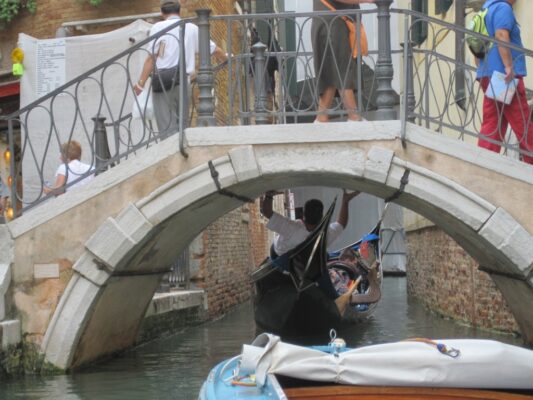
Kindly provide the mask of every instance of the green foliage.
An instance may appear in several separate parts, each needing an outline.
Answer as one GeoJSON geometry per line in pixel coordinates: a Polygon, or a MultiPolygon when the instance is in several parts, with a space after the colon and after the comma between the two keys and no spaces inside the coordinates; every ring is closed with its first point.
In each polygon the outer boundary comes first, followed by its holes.
{"type": "Polygon", "coordinates": [[[36,9],[36,0],[0,0],[0,25],[4,25],[10,22],[14,17],[18,15],[21,9],[27,9],[29,12],[34,13],[36,9]]]}
{"type": "Polygon", "coordinates": [[[10,346],[6,351],[0,351],[0,380],[3,378],[11,378],[26,375],[52,375],[59,374],[64,372],[44,360],[44,356],[41,352],[39,346],[24,337],[22,341],[15,346],[10,346]]]}

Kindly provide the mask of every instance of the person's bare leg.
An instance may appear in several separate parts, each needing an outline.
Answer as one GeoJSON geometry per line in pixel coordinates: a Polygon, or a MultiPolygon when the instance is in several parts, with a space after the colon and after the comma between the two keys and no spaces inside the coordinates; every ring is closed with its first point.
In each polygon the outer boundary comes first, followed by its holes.
{"type": "Polygon", "coordinates": [[[357,105],[354,92],[350,89],[345,89],[342,94],[342,99],[344,107],[348,114],[348,120],[355,121],[361,121],[362,119],[360,115],[356,113],[357,105]]]}
{"type": "Polygon", "coordinates": [[[335,87],[327,87],[322,94],[319,99],[318,108],[318,113],[315,121],[322,122],[328,122],[329,118],[327,114],[328,109],[330,108],[334,98],[336,91],[335,87]]]}

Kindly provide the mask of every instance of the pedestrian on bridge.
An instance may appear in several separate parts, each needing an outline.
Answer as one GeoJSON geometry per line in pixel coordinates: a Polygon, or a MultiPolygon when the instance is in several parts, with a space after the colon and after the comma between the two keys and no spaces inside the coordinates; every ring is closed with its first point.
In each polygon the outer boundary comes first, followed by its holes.
{"type": "MultiPolygon", "coordinates": [[[[179,131],[179,99],[180,87],[179,76],[180,48],[180,26],[176,26],[158,38],[149,45],[149,54],[144,63],[140,77],[133,89],[138,96],[142,91],[149,77],[152,76],[153,108],[160,136],[164,137],[179,131]]],[[[195,76],[196,62],[196,55],[199,51],[199,30],[197,26],[188,22],[185,27],[185,32],[183,41],[185,56],[185,66],[187,77],[186,99],[190,97],[189,82],[195,76]]],[[[179,0],[161,0],[161,13],[163,20],[154,24],[150,31],[150,36],[155,35],[181,20],[180,13],[181,8],[179,0]]],[[[221,61],[227,60],[227,55],[211,40],[210,45],[210,53],[221,61]]],[[[188,116],[188,103],[184,104],[185,116],[188,116]]]]}
{"type": "MultiPolygon", "coordinates": [[[[357,112],[357,106],[354,91],[357,87],[357,47],[361,47],[362,56],[367,54],[366,34],[361,23],[360,31],[361,35],[358,37],[354,16],[321,16],[313,19],[312,26],[312,38],[314,65],[317,84],[317,91],[319,96],[318,109],[318,114],[315,122],[328,122],[329,118],[327,112],[330,108],[337,92],[339,93],[348,116],[348,121],[359,121],[363,119],[357,112]]],[[[314,11],[352,10],[360,8],[359,3],[374,3],[374,0],[314,0],[314,11]]]]}
{"type": "MultiPolygon", "coordinates": [[[[483,116],[480,134],[486,138],[480,137],[477,146],[499,153],[509,124],[512,128],[519,142],[520,149],[526,152],[533,153],[533,125],[530,121],[531,111],[527,101],[523,78],[527,75],[525,55],[519,51],[494,44],[483,59],[478,59],[477,77],[485,94],[483,102],[483,116]],[[510,83],[515,77],[518,81],[515,94],[510,104],[506,104],[487,97],[486,93],[495,70],[505,74],[505,82],[510,83]]],[[[482,7],[488,10],[485,19],[485,25],[490,36],[504,42],[523,47],[519,26],[512,7],[517,0],[487,0],[482,7]]],[[[529,164],[533,164],[533,154],[522,154],[522,160],[529,164]]]]}
{"type": "Polygon", "coordinates": [[[84,185],[94,178],[94,173],[88,174],[89,172],[94,170],[94,168],[87,164],[81,162],[82,149],[80,143],[74,140],[69,140],[71,141],[62,144],[60,149],[61,153],[61,163],[57,169],[55,176],[55,181],[53,185],[49,186],[44,186],[43,190],[45,194],[51,194],[58,195],[63,194],[66,190],[66,186],[68,185],[69,189],[84,185]]]}

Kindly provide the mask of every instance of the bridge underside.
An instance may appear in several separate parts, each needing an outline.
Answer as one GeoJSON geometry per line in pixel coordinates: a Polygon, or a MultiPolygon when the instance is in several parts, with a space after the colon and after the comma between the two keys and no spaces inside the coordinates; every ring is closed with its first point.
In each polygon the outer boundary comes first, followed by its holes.
{"type": "MultiPolygon", "coordinates": [[[[349,123],[330,123],[327,130],[312,124],[293,125],[189,129],[187,135],[189,157],[185,168],[159,188],[133,202],[125,203],[117,216],[108,218],[85,242],[82,254],[73,266],[74,273],[48,326],[42,348],[48,361],[61,368],[72,368],[132,345],[149,302],[165,269],[198,234],[213,221],[242,204],[240,200],[219,194],[207,162],[212,160],[223,189],[254,199],[266,190],[315,185],[359,190],[384,198],[390,196],[400,188],[402,176],[409,170],[408,183],[396,202],[428,218],[450,235],[489,272],[507,300],[528,343],[533,346],[533,316],[528,305],[533,304],[533,237],[533,218],[527,210],[532,184],[530,167],[432,133],[414,125],[408,125],[407,144],[404,149],[399,138],[400,125],[398,121],[365,122],[355,127],[349,123]],[[501,187],[506,187],[508,192],[501,194],[501,187]],[[514,199],[508,199],[508,193],[513,193],[514,199]]],[[[177,139],[171,138],[157,146],[177,146],[177,139]]],[[[162,164],[175,161],[168,157],[160,160],[162,164]]],[[[116,170],[129,168],[124,162],[116,170]]],[[[112,179],[107,172],[100,179],[112,179]]]]}

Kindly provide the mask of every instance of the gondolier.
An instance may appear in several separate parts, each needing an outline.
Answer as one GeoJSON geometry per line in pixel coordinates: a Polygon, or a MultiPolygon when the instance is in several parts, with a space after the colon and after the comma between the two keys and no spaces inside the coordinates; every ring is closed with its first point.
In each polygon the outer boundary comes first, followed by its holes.
{"type": "MultiPolygon", "coordinates": [[[[262,204],[262,212],[265,217],[269,219],[267,228],[277,233],[271,251],[271,256],[276,257],[285,253],[294,248],[305,240],[312,231],[317,227],[323,216],[323,205],[321,201],[317,199],[312,199],[307,201],[304,206],[303,220],[292,220],[273,211],[273,196],[277,193],[274,191],[270,191],[265,194],[262,204]]],[[[328,245],[334,242],[346,227],[349,219],[349,201],[359,195],[360,191],[355,191],[349,194],[344,190],[338,219],[329,225],[328,230],[328,245]]]]}
{"type": "Polygon", "coordinates": [[[275,192],[269,191],[262,200],[262,212],[269,220],[267,227],[277,233],[271,251],[271,256],[251,275],[256,287],[254,299],[254,316],[258,328],[288,337],[328,331],[342,323],[344,310],[349,301],[351,294],[340,295],[335,289],[327,271],[327,245],[335,240],[348,224],[348,206],[351,199],[357,196],[359,192],[348,193],[344,192],[339,216],[336,222],[329,223],[335,205],[334,201],[325,214],[321,202],[315,199],[309,200],[304,207],[304,215],[302,220],[291,220],[272,211],[272,202],[275,192]]]}

